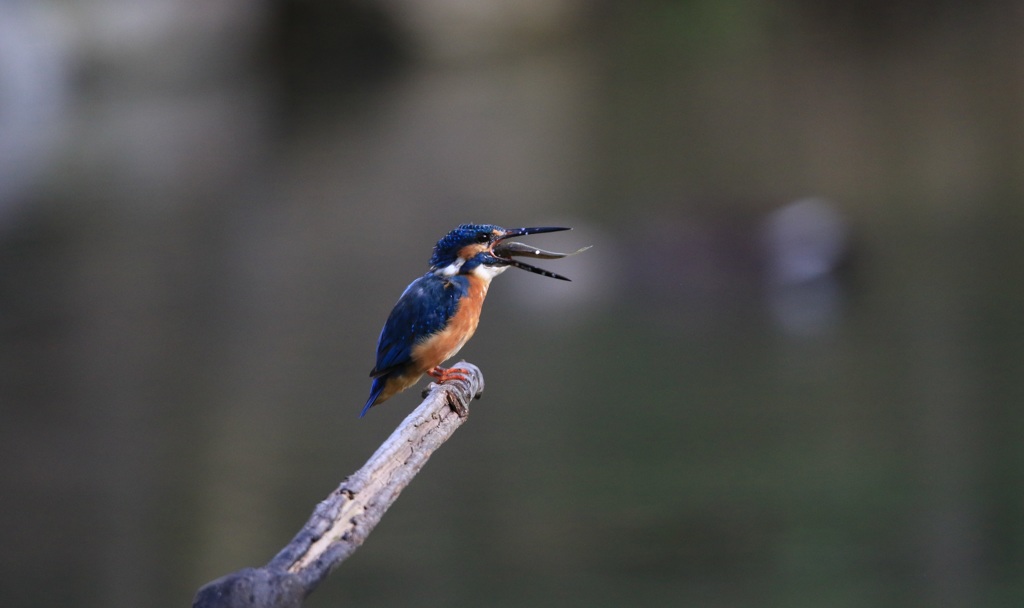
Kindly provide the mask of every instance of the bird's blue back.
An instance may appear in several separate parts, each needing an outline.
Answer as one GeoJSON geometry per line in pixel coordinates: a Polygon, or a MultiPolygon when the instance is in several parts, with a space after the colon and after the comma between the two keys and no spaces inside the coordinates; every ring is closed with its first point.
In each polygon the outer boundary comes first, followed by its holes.
{"type": "Polygon", "coordinates": [[[371,377],[378,378],[393,372],[400,372],[411,360],[411,351],[416,344],[429,336],[442,330],[457,310],[459,301],[469,290],[469,280],[464,276],[442,277],[430,272],[414,281],[407,287],[387,319],[378,341],[376,365],[370,373],[371,377]]]}

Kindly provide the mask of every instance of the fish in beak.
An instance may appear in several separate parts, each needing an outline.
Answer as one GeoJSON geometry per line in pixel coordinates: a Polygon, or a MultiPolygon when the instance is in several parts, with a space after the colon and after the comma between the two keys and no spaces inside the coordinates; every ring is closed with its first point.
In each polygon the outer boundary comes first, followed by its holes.
{"type": "Polygon", "coordinates": [[[506,240],[513,237],[540,233],[570,230],[572,228],[560,227],[533,227],[507,230],[505,234],[496,240],[491,250],[493,255],[505,264],[544,276],[561,280],[570,281],[567,277],[548,271],[513,258],[516,257],[525,257],[539,259],[558,259],[578,254],[592,247],[590,245],[569,253],[562,253],[543,250],[526,244],[506,240]]]}

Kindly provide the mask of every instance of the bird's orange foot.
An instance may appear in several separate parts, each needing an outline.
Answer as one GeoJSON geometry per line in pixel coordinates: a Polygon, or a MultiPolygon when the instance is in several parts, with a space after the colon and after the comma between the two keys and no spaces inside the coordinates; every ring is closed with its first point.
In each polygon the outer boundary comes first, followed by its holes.
{"type": "Polygon", "coordinates": [[[468,375],[469,371],[461,368],[442,368],[438,366],[427,371],[427,374],[433,378],[439,383],[444,383],[453,380],[457,380],[465,382],[469,380],[468,375]]]}
{"type": "MultiPolygon", "coordinates": [[[[442,368],[438,366],[427,371],[427,374],[433,378],[439,383],[444,383],[453,380],[469,383],[468,370],[460,368],[442,368]]],[[[447,397],[448,405],[459,417],[464,418],[468,415],[468,410],[456,396],[449,391],[447,397]]]]}

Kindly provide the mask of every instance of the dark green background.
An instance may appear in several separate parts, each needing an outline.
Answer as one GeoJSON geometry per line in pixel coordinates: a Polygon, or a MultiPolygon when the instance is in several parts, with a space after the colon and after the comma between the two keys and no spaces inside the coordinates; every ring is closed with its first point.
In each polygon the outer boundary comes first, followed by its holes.
{"type": "Polygon", "coordinates": [[[309,606],[608,606],[1006,607],[1024,604],[1024,329],[1020,320],[1024,278],[1024,13],[1013,3],[606,2],[577,14],[561,30],[456,59],[434,57],[376,12],[314,4],[276,5],[237,57],[137,57],[137,70],[92,55],[76,66],[60,148],[0,230],[0,513],[0,604],[7,606],[184,606],[201,584],[233,570],[265,563],[301,527],[314,505],[365,460],[418,399],[411,390],[359,419],[380,324],[405,285],[425,270],[433,242],[457,223],[571,224],[577,231],[531,239],[549,250],[595,246],[579,257],[546,265],[575,279],[570,285],[511,270],[493,284],[479,332],[461,354],[483,369],[488,389],[466,425],[436,454],[363,547],[312,596],[309,606]],[[849,224],[851,262],[832,282],[779,289],[767,281],[759,228],[774,209],[807,195],[827,199],[849,224]],[[779,322],[780,305],[810,321],[800,330],[779,322]]]}

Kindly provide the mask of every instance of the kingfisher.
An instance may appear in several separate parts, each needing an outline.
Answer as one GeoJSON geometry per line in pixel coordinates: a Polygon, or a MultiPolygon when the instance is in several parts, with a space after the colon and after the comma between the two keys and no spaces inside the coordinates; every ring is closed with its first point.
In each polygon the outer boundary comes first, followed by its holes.
{"type": "Polygon", "coordinates": [[[546,251],[508,240],[519,236],[569,230],[565,227],[535,227],[507,229],[491,224],[463,224],[452,230],[438,241],[429,260],[430,270],[407,286],[391,312],[379,336],[375,364],[370,373],[372,381],[369,397],[359,416],[364,416],[369,409],[412,386],[425,374],[440,382],[455,379],[465,379],[465,370],[457,368],[441,368],[441,364],[455,355],[473,335],[478,326],[482,305],[492,280],[511,266],[559,280],[570,281],[565,277],[512,258],[513,256],[553,259],[575,254],[588,248],[568,254],[546,251]]]}

